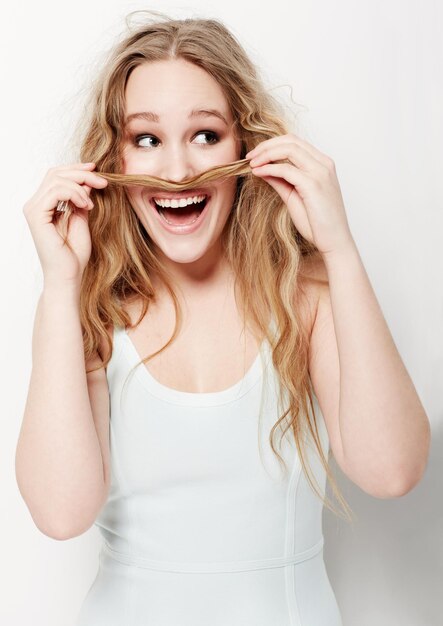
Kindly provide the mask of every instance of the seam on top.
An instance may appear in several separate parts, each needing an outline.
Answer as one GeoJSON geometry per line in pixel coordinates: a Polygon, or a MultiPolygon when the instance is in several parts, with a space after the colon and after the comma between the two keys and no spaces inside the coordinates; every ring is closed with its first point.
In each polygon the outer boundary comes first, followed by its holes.
{"type": "MultiPolygon", "coordinates": [[[[285,553],[295,553],[296,548],[295,529],[296,525],[297,505],[298,488],[300,483],[302,468],[298,452],[296,450],[291,476],[287,487],[286,512],[285,553]]],[[[301,626],[301,621],[297,598],[295,591],[294,592],[295,574],[294,567],[285,570],[285,586],[287,607],[291,626],[301,626]]]]}
{"type": "Polygon", "coordinates": [[[323,538],[309,548],[299,553],[288,556],[259,559],[230,561],[184,562],[157,560],[139,556],[132,556],[113,549],[108,543],[105,543],[105,551],[113,558],[121,563],[143,569],[147,569],[159,571],[185,573],[226,573],[261,570],[293,566],[315,557],[323,549],[323,538]]]}

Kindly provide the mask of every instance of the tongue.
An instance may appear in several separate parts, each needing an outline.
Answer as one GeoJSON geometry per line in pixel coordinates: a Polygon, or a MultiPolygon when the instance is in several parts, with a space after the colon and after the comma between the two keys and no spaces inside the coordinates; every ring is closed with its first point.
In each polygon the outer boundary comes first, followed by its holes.
{"type": "Polygon", "coordinates": [[[185,207],[173,208],[170,207],[161,209],[161,211],[168,221],[175,225],[184,225],[188,224],[192,222],[199,216],[203,209],[206,203],[204,199],[202,202],[196,204],[192,204],[185,207]]]}
{"type": "Polygon", "coordinates": [[[167,220],[175,225],[183,225],[191,223],[201,213],[202,209],[195,209],[195,205],[189,205],[188,207],[178,208],[164,208],[161,210],[167,220]]]}

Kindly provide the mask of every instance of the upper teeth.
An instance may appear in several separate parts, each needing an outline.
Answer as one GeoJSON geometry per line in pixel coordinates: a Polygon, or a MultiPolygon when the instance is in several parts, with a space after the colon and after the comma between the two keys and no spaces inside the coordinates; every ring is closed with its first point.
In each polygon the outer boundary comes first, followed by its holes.
{"type": "Polygon", "coordinates": [[[206,195],[200,195],[202,196],[197,196],[186,198],[168,200],[170,199],[161,199],[153,198],[156,204],[162,207],[171,207],[173,208],[184,207],[192,203],[197,203],[203,201],[206,197],[206,195]]]}

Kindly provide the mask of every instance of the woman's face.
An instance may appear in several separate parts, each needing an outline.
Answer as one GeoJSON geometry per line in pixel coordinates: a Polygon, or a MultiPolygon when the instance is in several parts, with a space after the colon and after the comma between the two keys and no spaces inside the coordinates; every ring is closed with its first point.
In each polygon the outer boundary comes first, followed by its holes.
{"type": "MultiPolygon", "coordinates": [[[[208,73],[197,66],[182,59],[144,63],[133,70],[128,80],[125,95],[125,136],[123,154],[124,174],[146,174],[178,182],[199,174],[213,166],[222,165],[240,159],[240,143],[234,135],[233,122],[227,101],[219,85],[208,73]],[[207,113],[211,109],[217,111],[220,115],[207,113]]],[[[183,264],[196,263],[194,269],[204,270],[205,265],[216,261],[219,252],[217,244],[233,204],[236,188],[236,177],[231,177],[225,180],[213,182],[206,186],[182,192],[168,192],[137,186],[128,187],[128,193],[134,210],[164,260],[183,264]],[[153,198],[193,198],[207,194],[209,198],[201,215],[192,226],[170,228],[157,209],[153,198]]],[[[195,210],[200,206],[194,204],[194,212],[174,206],[164,208],[164,216],[175,223],[191,222],[197,214],[195,210]]]]}

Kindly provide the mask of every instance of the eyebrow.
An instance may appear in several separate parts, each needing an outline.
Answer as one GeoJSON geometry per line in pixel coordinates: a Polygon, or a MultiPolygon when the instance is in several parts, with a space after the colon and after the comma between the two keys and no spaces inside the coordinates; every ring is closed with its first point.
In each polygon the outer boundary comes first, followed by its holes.
{"type": "MultiPolygon", "coordinates": [[[[228,123],[225,117],[221,112],[216,109],[193,109],[188,116],[188,119],[199,116],[204,117],[209,117],[213,116],[217,117],[223,121],[227,126],[228,123]]],[[[158,123],[160,122],[160,118],[158,114],[150,111],[143,111],[145,112],[133,113],[126,117],[125,124],[126,126],[131,120],[136,119],[144,119],[142,120],[158,123]]]]}

